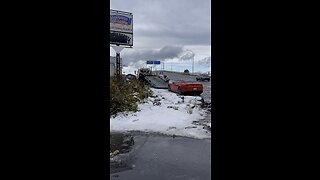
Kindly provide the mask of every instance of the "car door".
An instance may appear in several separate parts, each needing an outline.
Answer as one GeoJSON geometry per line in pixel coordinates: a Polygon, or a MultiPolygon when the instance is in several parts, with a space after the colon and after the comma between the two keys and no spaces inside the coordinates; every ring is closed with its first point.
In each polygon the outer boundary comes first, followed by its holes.
{"type": "Polygon", "coordinates": [[[180,87],[182,82],[181,81],[177,81],[175,85],[175,91],[178,92],[178,88],[180,87]]]}
{"type": "Polygon", "coordinates": [[[171,85],[171,90],[175,92],[177,92],[178,87],[177,83],[179,82],[173,82],[171,85]]]}

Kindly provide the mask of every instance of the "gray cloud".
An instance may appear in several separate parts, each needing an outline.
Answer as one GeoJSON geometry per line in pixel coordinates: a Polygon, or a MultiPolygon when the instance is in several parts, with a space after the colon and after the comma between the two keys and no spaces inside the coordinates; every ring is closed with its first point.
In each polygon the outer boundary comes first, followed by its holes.
{"type": "Polygon", "coordinates": [[[169,44],[194,45],[211,45],[211,0],[168,0],[111,0],[111,9],[115,9],[133,12],[134,39],[152,39],[152,41],[147,43],[157,43],[160,47],[169,44]]]}
{"type": "Polygon", "coordinates": [[[158,50],[137,50],[133,52],[124,54],[122,57],[123,59],[123,63],[126,64],[137,62],[141,60],[163,60],[168,59],[179,58],[181,54],[185,51],[183,48],[183,46],[165,46],[158,50]]]}
{"type": "Polygon", "coordinates": [[[211,56],[207,57],[206,57],[196,62],[199,64],[210,64],[211,62],[211,56]]]}
{"type": "Polygon", "coordinates": [[[186,49],[188,50],[184,51],[185,52],[181,55],[180,60],[190,60],[194,58],[195,54],[193,51],[186,49]]]}
{"type": "Polygon", "coordinates": [[[131,66],[137,69],[143,67],[144,64],[145,66],[146,62],[144,61],[140,61],[142,60],[135,62],[131,62],[130,61],[129,66],[131,66]]]}
{"type": "Polygon", "coordinates": [[[155,29],[139,29],[134,32],[134,35],[138,37],[149,38],[160,44],[173,44],[194,45],[211,45],[211,32],[210,27],[207,27],[203,29],[197,26],[194,26],[186,24],[186,25],[180,27],[167,29],[169,28],[160,27],[154,30],[155,29]]]}
{"type": "Polygon", "coordinates": [[[166,46],[162,48],[161,48],[159,52],[158,53],[159,57],[162,59],[170,59],[179,57],[179,56],[183,51],[183,47],[181,46],[166,46]]]}
{"type": "Polygon", "coordinates": [[[120,53],[123,60],[123,64],[138,67],[144,64],[146,60],[160,60],[177,59],[181,61],[185,61],[192,60],[194,57],[196,63],[203,64],[209,64],[208,57],[197,61],[199,54],[201,58],[211,55],[210,51],[211,41],[211,0],[139,0],[110,0],[110,8],[118,10],[127,11],[133,13],[133,48],[120,53]],[[185,46],[192,50],[192,51],[184,49],[185,46]],[[199,47],[209,47],[204,50],[199,47]]]}
{"type": "MultiPolygon", "coordinates": [[[[141,62],[139,61],[143,61],[144,64],[146,60],[167,60],[176,58],[180,61],[187,61],[191,60],[195,57],[195,53],[191,50],[190,49],[186,49],[185,50],[183,46],[170,46],[168,45],[163,47],[159,50],[137,50],[127,53],[121,55],[123,62],[124,65],[130,65],[139,67],[141,62]]],[[[197,61],[196,62],[196,63],[201,64],[209,64],[211,60],[211,56],[210,56],[197,61]]]]}

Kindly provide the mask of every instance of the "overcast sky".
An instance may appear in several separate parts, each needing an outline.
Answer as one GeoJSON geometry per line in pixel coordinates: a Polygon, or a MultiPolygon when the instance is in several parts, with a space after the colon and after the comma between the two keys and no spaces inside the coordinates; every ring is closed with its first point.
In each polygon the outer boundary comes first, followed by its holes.
{"type": "MultiPolygon", "coordinates": [[[[132,12],[133,16],[133,48],[126,48],[121,51],[121,57],[124,65],[128,66],[122,71],[132,71],[146,65],[146,60],[161,60],[165,65],[165,69],[181,71],[188,68],[191,73],[193,57],[195,62],[194,71],[198,71],[205,72],[210,71],[211,51],[211,0],[110,0],[110,9],[132,12]]],[[[115,51],[110,47],[110,55],[115,57],[115,51]]],[[[160,69],[160,66],[156,68],[160,69]]]]}

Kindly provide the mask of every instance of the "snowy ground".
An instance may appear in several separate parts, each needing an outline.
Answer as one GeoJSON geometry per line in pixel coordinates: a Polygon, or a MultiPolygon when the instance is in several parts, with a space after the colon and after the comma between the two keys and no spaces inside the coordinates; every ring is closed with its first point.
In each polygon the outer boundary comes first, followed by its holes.
{"type": "Polygon", "coordinates": [[[195,122],[200,121],[205,118],[206,114],[205,110],[201,109],[200,105],[201,103],[201,97],[191,96],[180,96],[174,93],[164,89],[152,89],[153,93],[153,96],[148,98],[148,100],[144,103],[139,105],[139,111],[137,112],[122,113],[110,119],[110,131],[113,132],[136,131],[151,132],[161,133],[169,135],[185,136],[190,137],[202,139],[205,138],[211,138],[211,134],[210,131],[206,130],[203,125],[195,125],[194,121],[195,122]]]}

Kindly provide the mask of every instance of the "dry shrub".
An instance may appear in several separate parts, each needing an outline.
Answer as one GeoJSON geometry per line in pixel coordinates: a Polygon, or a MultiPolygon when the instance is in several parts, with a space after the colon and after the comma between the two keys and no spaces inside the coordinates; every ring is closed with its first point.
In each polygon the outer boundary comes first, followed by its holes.
{"type": "Polygon", "coordinates": [[[116,78],[111,78],[110,81],[110,116],[116,114],[120,112],[131,111],[137,111],[138,109],[137,103],[143,100],[149,96],[151,92],[150,91],[145,85],[138,80],[122,81],[117,81],[116,78]]]}

